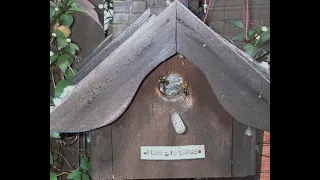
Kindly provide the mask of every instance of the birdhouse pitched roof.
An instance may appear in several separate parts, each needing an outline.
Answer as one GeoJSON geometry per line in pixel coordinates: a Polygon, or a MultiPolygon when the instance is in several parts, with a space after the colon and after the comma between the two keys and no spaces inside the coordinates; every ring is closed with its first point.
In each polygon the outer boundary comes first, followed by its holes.
{"type": "Polygon", "coordinates": [[[204,74],[221,104],[229,114],[242,123],[255,128],[266,130],[270,130],[270,80],[269,71],[263,68],[249,56],[219,35],[207,26],[182,4],[175,0],[161,13],[157,16],[151,14],[148,10],[115,39],[111,43],[109,37],[105,40],[90,54],[84,60],[80,66],[80,70],[72,81],[75,86],[74,90],[50,113],[50,131],[67,132],[80,132],[87,131],[107,125],[118,119],[128,107],[142,82],[147,75],[162,62],[177,53],[182,54],[199,68],[204,74]]]}

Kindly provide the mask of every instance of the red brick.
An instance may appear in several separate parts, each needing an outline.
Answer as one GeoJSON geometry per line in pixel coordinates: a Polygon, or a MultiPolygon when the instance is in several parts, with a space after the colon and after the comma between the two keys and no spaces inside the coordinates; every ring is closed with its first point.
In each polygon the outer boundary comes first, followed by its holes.
{"type": "Polygon", "coordinates": [[[263,153],[262,160],[262,162],[270,162],[270,153],[263,153]],[[268,157],[267,158],[267,156],[268,156],[268,157]]]}
{"type": "Polygon", "coordinates": [[[270,173],[268,172],[262,172],[260,175],[260,180],[270,180],[270,173]]]}
{"type": "Polygon", "coordinates": [[[270,140],[270,133],[264,133],[264,142],[268,142],[269,144],[270,140]]]}
{"type": "Polygon", "coordinates": [[[262,162],[261,165],[261,171],[270,171],[270,162],[262,162]]]}
{"type": "Polygon", "coordinates": [[[268,152],[269,154],[270,150],[270,145],[263,145],[262,153],[263,152],[268,152]]]}

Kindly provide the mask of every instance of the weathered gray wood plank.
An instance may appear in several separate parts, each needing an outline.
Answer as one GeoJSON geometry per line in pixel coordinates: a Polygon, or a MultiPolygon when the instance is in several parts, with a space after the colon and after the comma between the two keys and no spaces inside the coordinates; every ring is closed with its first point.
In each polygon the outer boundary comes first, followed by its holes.
{"type": "Polygon", "coordinates": [[[233,137],[232,144],[233,148],[232,153],[232,176],[237,177],[243,177],[253,175],[255,175],[256,152],[255,148],[256,142],[256,137],[255,128],[250,128],[253,130],[253,134],[254,135],[250,136],[245,135],[245,131],[249,127],[235,120],[233,120],[233,137]]]}
{"type": "Polygon", "coordinates": [[[102,179],[101,172],[101,142],[103,142],[103,140],[101,140],[100,131],[100,129],[96,129],[91,132],[91,153],[92,171],[93,175],[92,175],[94,179],[102,179]]]}
{"type": "Polygon", "coordinates": [[[213,90],[216,94],[223,107],[237,120],[243,123],[256,128],[264,130],[270,130],[270,83],[267,76],[268,72],[258,70],[251,65],[256,63],[247,60],[252,59],[242,51],[221,37],[202,22],[184,6],[180,3],[177,3],[177,52],[182,54],[188,58],[202,70],[206,76],[213,90]]]}
{"type": "Polygon", "coordinates": [[[50,119],[50,131],[67,132],[77,132],[88,131],[111,123],[117,119],[125,110],[131,101],[138,87],[147,74],[155,68],[159,64],[176,53],[175,35],[176,31],[175,27],[176,21],[176,2],[174,2],[161,14],[147,23],[143,24],[137,31],[115,50],[93,70],[78,83],[72,93],[65,99],[63,103],[55,108],[51,114],[50,119]]]}
{"type": "Polygon", "coordinates": [[[112,179],[113,171],[113,160],[112,153],[113,155],[112,134],[112,128],[110,125],[102,128],[100,128],[100,132],[101,138],[100,142],[101,144],[100,148],[101,154],[100,158],[101,162],[100,163],[101,167],[101,171],[102,179],[112,179]]]}
{"type": "Polygon", "coordinates": [[[112,38],[111,37],[113,36],[110,36],[97,46],[97,48],[89,54],[86,58],[82,60],[82,64],[81,62],[78,67],[79,71],[72,81],[72,84],[76,84],[80,81],[96,67],[104,60],[116,49],[126,40],[139,28],[140,28],[143,23],[147,22],[151,15],[150,10],[147,10],[133,23],[127,28],[115,39],[111,42],[112,38]]]}

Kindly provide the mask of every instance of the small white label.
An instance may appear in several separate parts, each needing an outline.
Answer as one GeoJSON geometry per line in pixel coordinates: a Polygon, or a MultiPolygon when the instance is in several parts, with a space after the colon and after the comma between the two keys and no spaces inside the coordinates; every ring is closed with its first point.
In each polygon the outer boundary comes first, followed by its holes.
{"type": "Polygon", "coordinates": [[[205,158],[205,150],[204,145],[188,145],[186,146],[141,146],[140,151],[142,161],[143,160],[179,160],[194,159],[198,159],[205,158]]]}

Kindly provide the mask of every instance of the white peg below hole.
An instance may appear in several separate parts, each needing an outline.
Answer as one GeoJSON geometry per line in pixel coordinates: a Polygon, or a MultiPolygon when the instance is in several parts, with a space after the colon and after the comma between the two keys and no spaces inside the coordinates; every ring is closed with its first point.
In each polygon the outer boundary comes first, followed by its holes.
{"type": "Polygon", "coordinates": [[[174,128],[177,134],[183,134],[185,132],[186,128],[183,122],[183,121],[180,116],[177,112],[172,112],[170,116],[170,118],[172,122],[174,128]]]}

